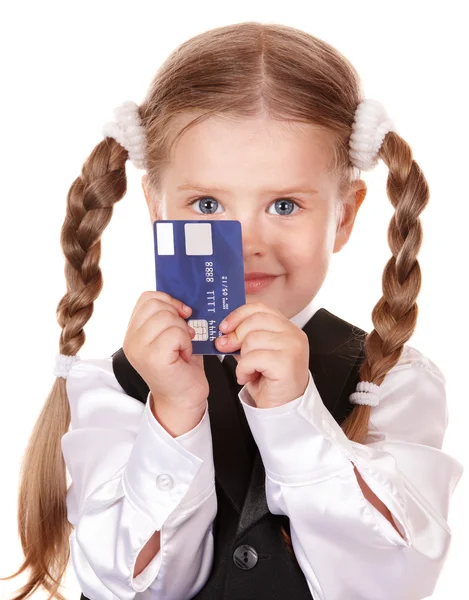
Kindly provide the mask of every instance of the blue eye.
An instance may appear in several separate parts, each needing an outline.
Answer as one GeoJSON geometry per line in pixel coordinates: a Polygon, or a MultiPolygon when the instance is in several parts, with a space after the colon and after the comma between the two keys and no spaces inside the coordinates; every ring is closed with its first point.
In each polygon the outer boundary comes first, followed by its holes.
{"type": "Polygon", "coordinates": [[[201,197],[189,202],[190,205],[192,206],[196,205],[196,203],[200,203],[198,204],[197,204],[201,209],[203,214],[216,214],[212,212],[210,212],[211,204],[216,203],[218,206],[218,201],[210,197],[201,197]]]}
{"type": "Polygon", "coordinates": [[[282,211],[288,211],[285,213],[283,213],[279,216],[288,216],[292,215],[293,205],[299,206],[292,199],[286,198],[284,199],[276,200],[272,205],[277,209],[281,210],[282,211]]]}
{"type": "MultiPolygon", "coordinates": [[[[201,214],[218,214],[211,211],[214,202],[218,207],[219,203],[216,199],[210,197],[200,197],[189,201],[187,204],[191,206],[198,206],[202,212],[201,214]]],[[[289,198],[285,198],[274,201],[271,205],[276,209],[284,212],[279,213],[275,213],[279,216],[290,216],[292,214],[293,204],[300,208],[296,202],[289,198]]]]}

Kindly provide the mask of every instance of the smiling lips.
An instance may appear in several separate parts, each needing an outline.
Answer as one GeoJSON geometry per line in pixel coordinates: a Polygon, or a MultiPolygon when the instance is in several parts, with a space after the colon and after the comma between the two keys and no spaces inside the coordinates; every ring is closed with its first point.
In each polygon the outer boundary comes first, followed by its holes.
{"type": "Polygon", "coordinates": [[[245,292],[250,294],[258,292],[265,289],[267,287],[276,279],[277,275],[266,273],[258,272],[245,273],[245,292]]]}

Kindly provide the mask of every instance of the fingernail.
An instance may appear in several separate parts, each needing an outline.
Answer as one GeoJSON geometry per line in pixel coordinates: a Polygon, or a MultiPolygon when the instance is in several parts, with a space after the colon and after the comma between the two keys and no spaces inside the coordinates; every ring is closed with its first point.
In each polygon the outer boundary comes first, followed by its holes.
{"type": "Polygon", "coordinates": [[[226,337],[222,337],[218,338],[219,340],[219,345],[224,346],[226,345],[228,340],[227,339],[226,337]]]}
{"type": "Polygon", "coordinates": [[[228,324],[227,320],[223,320],[220,324],[219,327],[220,330],[226,330],[228,328],[228,324]]]}
{"type": "Polygon", "coordinates": [[[192,309],[190,307],[184,304],[183,306],[183,310],[186,312],[188,312],[192,309]]]}

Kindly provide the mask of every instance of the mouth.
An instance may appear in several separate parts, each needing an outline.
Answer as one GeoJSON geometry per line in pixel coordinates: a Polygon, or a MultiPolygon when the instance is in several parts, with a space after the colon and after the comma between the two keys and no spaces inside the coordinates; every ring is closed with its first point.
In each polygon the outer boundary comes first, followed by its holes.
{"type": "Polygon", "coordinates": [[[262,291],[272,284],[273,282],[278,276],[274,275],[251,273],[245,277],[245,290],[246,294],[251,294],[256,293],[262,291]]]}

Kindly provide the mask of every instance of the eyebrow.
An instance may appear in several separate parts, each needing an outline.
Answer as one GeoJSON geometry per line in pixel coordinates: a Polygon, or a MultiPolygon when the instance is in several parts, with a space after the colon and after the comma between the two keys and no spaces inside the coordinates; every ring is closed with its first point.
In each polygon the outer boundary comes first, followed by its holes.
{"type": "MultiPolygon", "coordinates": [[[[319,193],[317,189],[311,188],[300,189],[303,186],[293,186],[288,188],[273,190],[264,190],[264,193],[275,194],[273,195],[294,194],[298,194],[298,193],[311,195],[319,193]]],[[[205,187],[198,183],[187,183],[177,186],[177,190],[193,190],[205,193],[215,192],[220,193],[225,193],[228,191],[221,188],[216,187],[212,186],[205,187]]]]}

